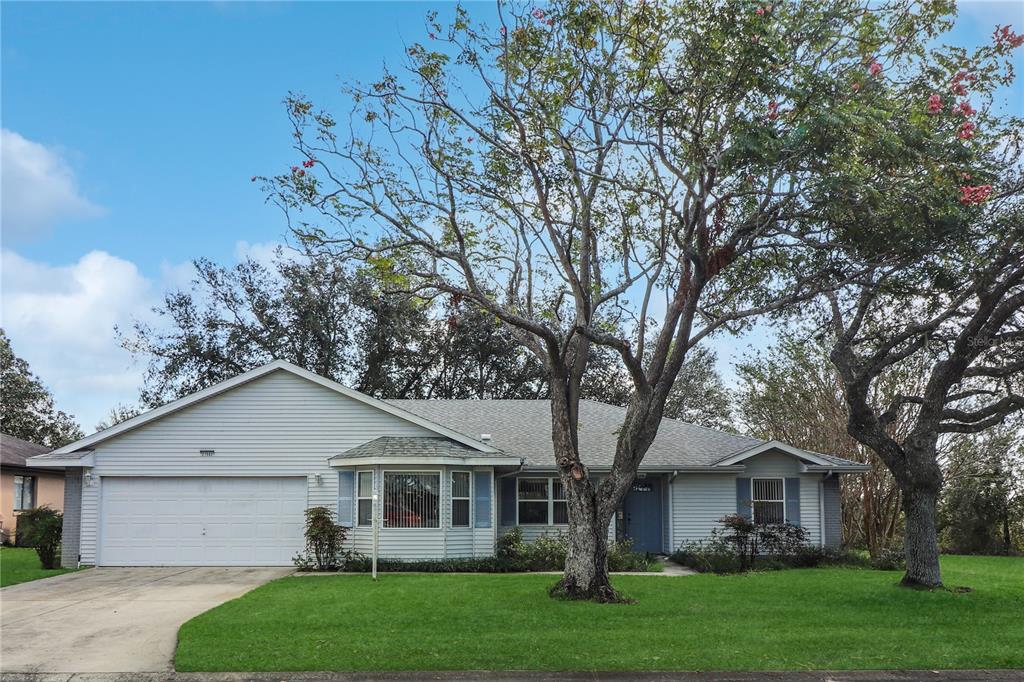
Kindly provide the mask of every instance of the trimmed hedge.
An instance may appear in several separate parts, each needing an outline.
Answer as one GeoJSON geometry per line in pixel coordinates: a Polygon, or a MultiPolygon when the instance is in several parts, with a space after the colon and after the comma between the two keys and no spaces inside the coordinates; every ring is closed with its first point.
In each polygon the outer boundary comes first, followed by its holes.
{"type": "MultiPolygon", "coordinates": [[[[495,556],[490,557],[417,560],[378,559],[377,572],[414,572],[447,573],[459,572],[492,573],[559,571],[564,569],[568,541],[560,534],[542,536],[533,542],[524,542],[521,531],[517,526],[498,539],[495,556]]],[[[610,571],[629,572],[645,572],[657,570],[657,563],[647,555],[633,550],[630,541],[612,544],[609,548],[608,565],[610,571]]],[[[339,570],[349,572],[368,572],[372,570],[372,559],[358,552],[350,551],[339,554],[336,564],[339,570]]],[[[300,566],[300,570],[311,570],[312,566],[300,566]]]]}

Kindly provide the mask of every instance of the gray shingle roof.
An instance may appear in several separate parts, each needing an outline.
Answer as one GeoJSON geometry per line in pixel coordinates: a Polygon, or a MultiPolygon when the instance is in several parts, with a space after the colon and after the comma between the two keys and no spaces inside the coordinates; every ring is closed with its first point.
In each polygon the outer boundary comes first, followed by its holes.
{"type": "MultiPolygon", "coordinates": [[[[508,455],[523,458],[527,467],[552,468],[554,463],[550,426],[551,422],[549,400],[389,400],[392,404],[473,438],[478,438],[485,433],[492,434],[491,444],[508,455]]],[[[671,419],[664,419],[655,440],[641,464],[641,469],[712,465],[721,459],[762,444],[766,441],[702,427],[671,419]]],[[[589,467],[610,468],[614,455],[618,430],[624,420],[625,408],[592,401],[581,401],[579,438],[583,461],[589,467]]]]}
{"type": "Polygon", "coordinates": [[[500,453],[485,453],[461,444],[444,437],[392,437],[384,436],[352,448],[332,458],[333,460],[365,457],[388,458],[413,457],[456,457],[461,458],[508,457],[500,453]]]}
{"type": "Polygon", "coordinates": [[[26,466],[26,458],[50,452],[51,448],[20,439],[5,433],[0,433],[0,465],[7,466],[26,466]]]}

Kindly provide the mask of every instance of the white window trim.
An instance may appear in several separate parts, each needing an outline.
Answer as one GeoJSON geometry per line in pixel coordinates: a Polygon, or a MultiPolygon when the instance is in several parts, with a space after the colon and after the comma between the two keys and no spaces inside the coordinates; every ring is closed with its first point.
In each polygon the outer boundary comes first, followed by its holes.
{"type": "Polygon", "coordinates": [[[373,518],[376,511],[373,504],[372,497],[375,486],[374,473],[372,469],[365,469],[355,471],[355,489],[354,493],[355,501],[355,527],[369,528],[373,526],[373,518]],[[362,500],[370,500],[371,504],[371,508],[370,523],[362,525],[359,521],[359,502],[362,500]],[[359,495],[359,479],[362,474],[369,474],[371,482],[369,497],[359,495]]]}
{"type": "Polygon", "coordinates": [[[442,531],[444,527],[441,516],[443,509],[442,505],[444,496],[443,485],[443,471],[439,470],[382,470],[380,497],[380,528],[381,532],[402,531],[430,531],[435,532],[442,531]],[[389,474],[414,475],[438,475],[438,527],[386,527],[383,516],[386,500],[386,477],[389,474]]]}
{"type": "Polygon", "coordinates": [[[449,515],[448,524],[451,529],[462,529],[473,528],[473,516],[474,512],[473,507],[473,475],[471,471],[465,470],[449,470],[449,515]],[[453,502],[456,500],[466,500],[468,512],[466,524],[456,526],[453,521],[453,502]],[[454,496],[454,488],[453,484],[454,474],[466,474],[468,483],[467,488],[467,496],[463,497],[458,497],[454,496]]]}
{"type": "MultiPolygon", "coordinates": [[[[566,526],[569,524],[554,523],[554,506],[555,502],[565,502],[567,505],[567,498],[554,498],[554,485],[555,481],[561,482],[560,477],[542,476],[522,476],[516,478],[516,526],[520,525],[530,527],[550,527],[555,526],[559,527],[566,526]],[[544,523],[520,523],[519,514],[520,505],[519,492],[519,480],[547,480],[547,521],[544,523]]],[[[525,502],[541,502],[544,500],[522,500],[525,502]]],[[[563,487],[563,495],[565,494],[564,485],[563,487]]]]}
{"type": "Polygon", "coordinates": [[[784,477],[756,477],[751,479],[751,518],[754,524],[758,523],[756,516],[756,503],[761,502],[782,503],[782,523],[786,523],[786,482],[784,477]],[[781,481],[781,488],[782,494],[781,499],[755,499],[755,481],[781,481]]]}

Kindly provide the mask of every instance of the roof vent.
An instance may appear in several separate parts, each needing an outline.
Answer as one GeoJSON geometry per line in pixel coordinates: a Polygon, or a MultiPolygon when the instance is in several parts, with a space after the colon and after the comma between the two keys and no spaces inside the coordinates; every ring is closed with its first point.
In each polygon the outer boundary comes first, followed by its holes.
{"type": "Polygon", "coordinates": [[[492,437],[490,433],[482,433],[480,436],[480,441],[485,443],[489,443],[490,442],[492,437]]]}

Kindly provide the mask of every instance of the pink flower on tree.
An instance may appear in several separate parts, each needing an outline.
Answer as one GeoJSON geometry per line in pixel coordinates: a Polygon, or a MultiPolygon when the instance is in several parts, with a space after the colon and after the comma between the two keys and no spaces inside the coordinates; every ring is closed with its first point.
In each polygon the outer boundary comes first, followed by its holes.
{"type": "Polygon", "coordinates": [[[466,141],[469,143],[472,143],[475,139],[475,137],[471,136],[469,137],[468,137],[466,141]]]}
{"type": "Polygon", "coordinates": [[[934,93],[928,97],[928,113],[934,115],[942,111],[943,107],[941,97],[938,93],[934,93]]]}
{"type": "Polygon", "coordinates": [[[302,169],[299,169],[296,174],[298,175],[296,176],[302,177],[305,175],[306,171],[302,169]]]}
{"type": "Polygon", "coordinates": [[[965,71],[961,70],[954,75],[951,82],[952,90],[957,96],[963,96],[967,94],[967,88],[963,81],[974,82],[975,76],[969,74],[965,71]]]}
{"type": "Polygon", "coordinates": [[[315,159],[311,159],[303,162],[303,167],[308,168],[312,168],[315,164],[315,159]]]}
{"type": "Polygon", "coordinates": [[[763,7],[759,7],[756,11],[756,14],[762,16],[766,13],[766,11],[763,7]]]}
{"type": "Polygon", "coordinates": [[[859,92],[860,88],[862,87],[860,83],[856,82],[851,85],[854,92],[859,92]]]}
{"type": "Polygon", "coordinates": [[[502,37],[506,36],[507,32],[507,31],[506,27],[502,26],[500,29],[500,33],[502,37]]]}
{"type": "Polygon", "coordinates": [[[969,101],[963,100],[955,107],[954,111],[959,114],[966,118],[971,116],[977,112],[971,105],[969,101]]]}
{"type": "Polygon", "coordinates": [[[958,200],[965,205],[974,205],[979,204],[987,200],[992,192],[992,185],[968,186],[960,186],[961,196],[958,200]]]}
{"type": "Polygon", "coordinates": [[[958,137],[963,140],[965,140],[973,138],[975,134],[975,124],[969,121],[962,124],[958,133],[958,137]]]}
{"type": "Polygon", "coordinates": [[[768,103],[768,111],[767,115],[770,120],[774,120],[778,118],[778,105],[777,101],[773,100],[768,103]]]}
{"type": "Polygon", "coordinates": [[[299,169],[299,167],[297,166],[293,166],[292,165],[291,170],[293,173],[298,171],[299,169]]]}
{"type": "Polygon", "coordinates": [[[531,13],[533,17],[539,20],[544,19],[546,15],[544,11],[536,7],[531,13]]]}
{"type": "Polygon", "coordinates": [[[1002,47],[1017,48],[1024,44],[1024,35],[1019,35],[1012,31],[1009,25],[1005,26],[997,25],[993,35],[993,39],[997,47],[1002,47]]]}
{"type": "Polygon", "coordinates": [[[878,75],[883,69],[882,65],[874,58],[868,68],[869,75],[873,77],[878,75]]]}

